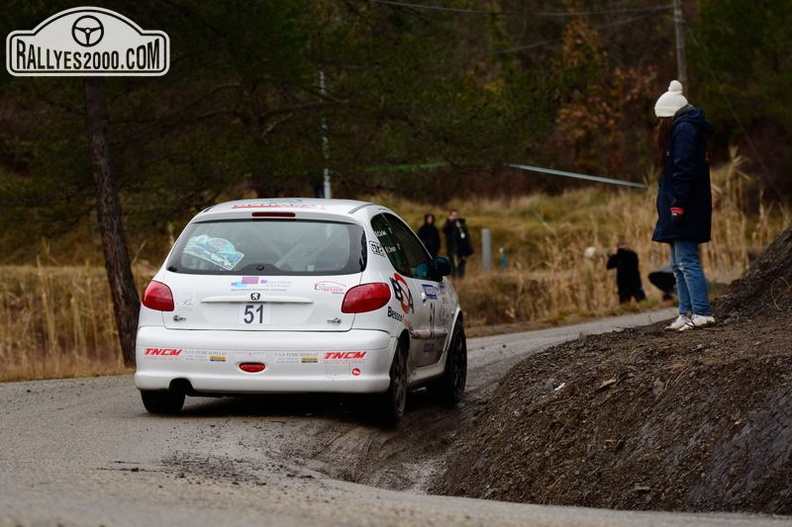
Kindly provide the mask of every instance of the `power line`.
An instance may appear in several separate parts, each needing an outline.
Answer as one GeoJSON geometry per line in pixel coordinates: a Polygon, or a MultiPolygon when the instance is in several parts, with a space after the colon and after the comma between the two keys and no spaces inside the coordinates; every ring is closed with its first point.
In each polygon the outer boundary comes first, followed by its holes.
{"type": "Polygon", "coordinates": [[[593,16],[602,15],[640,13],[663,11],[674,8],[672,4],[651,7],[637,8],[626,8],[610,10],[592,11],[554,12],[535,12],[531,13],[519,12],[504,12],[480,9],[447,7],[390,0],[371,0],[373,3],[418,9],[460,13],[471,14],[482,14],[496,16],[532,16],[555,17],[593,16]]]}
{"type": "Polygon", "coordinates": [[[370,0],[374,3],[389,5],[400,7],[407,7],[415,9],[419,9],[460,13],[475,14],[500,15],[504,16],[507,15],[517,16],[522,14],[514,12],[510,13],[466,8],[457,8],[419,4],[415,4],[411,3],[388,0],[370,0]]]}
{"type": "Polygon", "coordinates": [[[589,16],[619,14],[642,13],[664,11],[673,8],[673,5],[669,4],[670,5],[664,5],[645,8],[628,8],[612,10],[592,11],[557,12],[536,12],[531,14],[536,16],[557,17],[589,16]]]}
{"type": "Polygon", "coordinates": [[[505,166],[522,170],[543,173],[560,176],[612,184],[637,188],[647,188],[646,184],[616,179],[577,173],[526,165],[521,164],[507,163],[505,166]]]}
{"type": "MultiPolygon", "coordinates": [[[[509,52],[521,51],[555,43],[564,40],[561,38],[556,38],[547,40],[541,41],[526,45],[494,51],[493,54],[511,53],[509,52]]],[[[651,13],[646,15],[643,15],[598,26],[591,27],[593,30],[597,31],[621,25],[628,24],[651,17],[651,13]]]]}
{"type": "MultiPolygon", "coordinates": [[[[455,8],[412,3],[393,0],[370,0],[374,3],[403,7],[450,12],[494,15],[503,16],[524,16],[529,15],[551,17],[563,17],[610,14],[643,13],[647,14],[594,27],[593,30],[601,30],[620,25],[629,24],[650,17],[657,12],[674,9],[674,4],[665,4],[661,6],[646,8],[625,8],[614,10],[568,12],[541,12],[529,13],[501,12],[464,8],[455,8]]],[[[561,37],[537,42],[527,45],[493,51],[494,54],[500,54],[526,50],[551,44],[561,41],[561,37]]]]}

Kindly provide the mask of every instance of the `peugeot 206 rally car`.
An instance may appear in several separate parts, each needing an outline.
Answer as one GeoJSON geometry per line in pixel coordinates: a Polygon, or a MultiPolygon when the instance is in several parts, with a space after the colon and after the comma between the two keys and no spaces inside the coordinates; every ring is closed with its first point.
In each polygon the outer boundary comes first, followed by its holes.
{"type": "Polygon", "coordinates": [[[197,214],[185,228],[143,294],[136,345],[136,383],[146,409],[154,414],[180,412],[186,396],[285,393],[343,393],[376,394],[378,416],[387,424],[396,424],[405,412],[407,391],[425,386],[447,405],[459,401],[466,384],[467,353],[462,314],[454,288],[445,277],[450,271],[449,261],[441,257],[432,259],[412,229],[391,210],[375,204],[356,201],[312,199],[257,199],[216,204],[197,214]]]}

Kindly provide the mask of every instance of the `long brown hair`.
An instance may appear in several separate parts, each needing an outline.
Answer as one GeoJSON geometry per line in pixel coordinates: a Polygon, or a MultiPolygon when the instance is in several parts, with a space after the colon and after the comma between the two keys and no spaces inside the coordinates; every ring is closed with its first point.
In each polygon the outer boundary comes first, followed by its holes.
{"type": "Polygon", "coordinates": [[[664,170],[665,164],[666,154],[668,150],[668,143],[670,138],[673,118],[669,117],[660,118],[656,130],[656,136],[655,136],[657,151],[657,158],[658,166],[661,172],[664,170]]]}

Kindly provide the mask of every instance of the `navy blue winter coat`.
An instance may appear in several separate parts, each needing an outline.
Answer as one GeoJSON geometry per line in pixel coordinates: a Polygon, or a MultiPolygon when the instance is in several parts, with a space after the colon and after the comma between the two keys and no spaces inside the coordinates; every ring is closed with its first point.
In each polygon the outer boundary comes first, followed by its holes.
{"type": "Polygon", "coordinates": [[[659,182],[659,188],[656,205],[658,216],[657,224],[652,237],[653,241],[668,243],[679,240],[703,243],[710,241],[711,233],[712,200],[710,182],[709,158],[706,146],[707,137],[713,133],[713,126],[706,119],[702,110],[689,105],[682,109],[675,115],[665,157],[664,169],[659,182]],[[672,222],[670,208],[679,207],[685,211],[682,221],[676,225],[672,222]]]}

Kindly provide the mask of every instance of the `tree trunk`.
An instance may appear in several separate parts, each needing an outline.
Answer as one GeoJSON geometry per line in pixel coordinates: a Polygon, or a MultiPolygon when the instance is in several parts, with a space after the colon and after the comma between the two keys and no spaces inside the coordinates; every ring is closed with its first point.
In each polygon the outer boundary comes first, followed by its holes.
{"type": "Polygon", "coordinates": [[[140,306],[122,225],[122,216],[118,189],[110,166],[108,132],[108,121],[105,102],[100,78],[93,77],[85,79],[85,96],[87,123],[90,140],[93,179],[95,183],[97,214],[101,235],[107,275],[114,307],[114,313],[124,364],[128,366],[135,366],[135,342],[140,306]]]}

